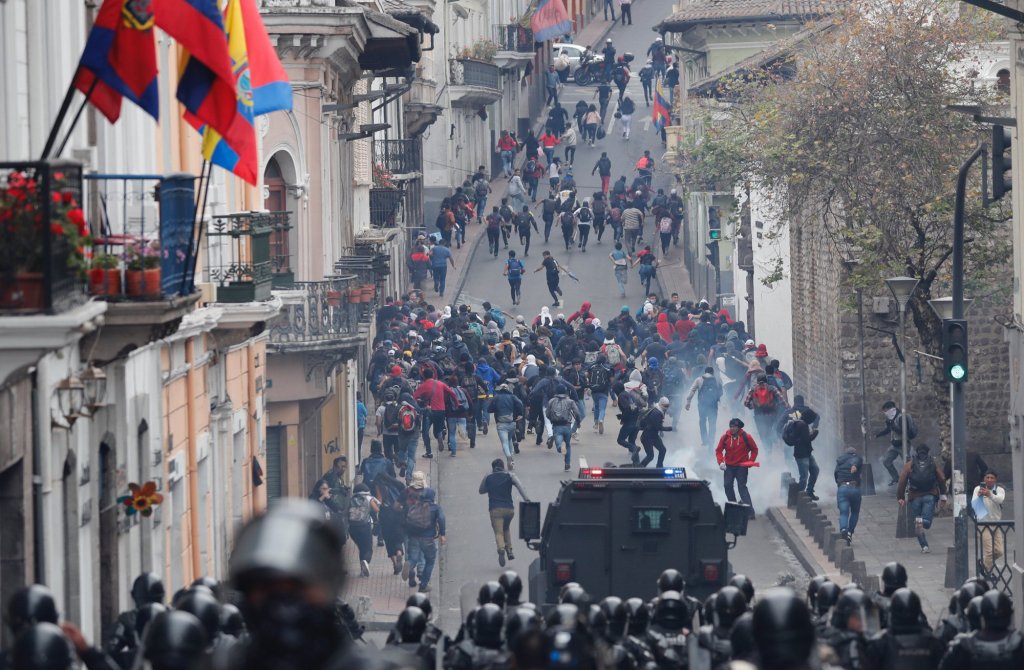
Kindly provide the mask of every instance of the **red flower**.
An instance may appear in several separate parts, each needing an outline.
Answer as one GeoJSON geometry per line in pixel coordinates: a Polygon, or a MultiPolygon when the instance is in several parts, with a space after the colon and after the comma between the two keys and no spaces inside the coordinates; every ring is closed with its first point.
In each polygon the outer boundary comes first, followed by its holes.
{"type": "Polygon", "coordinates": [[[59,204],[62,202],[62,198],[60,193],[55,192],[51,194],[52,203],[59,204]]]}
{"type": "Polygon", "coordinates": [[[86,230],[86,223],[83,211],[79,208],[75,208],[67,211],[67,217],[69,221],[75,224],[80,234],[85,234],[86,230]]]}
{"type": "Polygon", "coordinates": [[[68,205],[75,206],[75,202],[74,195],[71,191],[64,191],[62,194],[63,203],[68,205]]]}
{"type": "Polygon", "coordinates": [[[52,223],[50,227],[51,233],[56,236],[63,236],[65,232],[62,225],[58,223],[52,223]]]}
{"type": "Polygon", "coordinates": [[[54,172],[53,175],[54,180],[59,181],[63,181],[65,178],[65,174],[62,172],[57,171],[59,172],[54,172]]]}

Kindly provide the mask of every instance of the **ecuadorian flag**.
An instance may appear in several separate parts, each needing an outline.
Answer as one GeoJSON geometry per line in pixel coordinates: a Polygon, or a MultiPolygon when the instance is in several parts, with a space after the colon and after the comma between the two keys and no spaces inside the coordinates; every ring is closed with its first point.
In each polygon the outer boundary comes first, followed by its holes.
{"type": "Polygon", "coordinates": [[[531,20],[531,27],[536,42],[544,42],[570,32],[572,28],[572,24],[562,0],[539,0],[531,20]]]}
{"type": "Polygon", "coordinates": [[[660,132],[669,124],[670,116],[670,107],[664,93],[661,80],[659,80],[655,89],[654,96],[654,104],[652,110],[652,120],[655,127],[660,132]]]}

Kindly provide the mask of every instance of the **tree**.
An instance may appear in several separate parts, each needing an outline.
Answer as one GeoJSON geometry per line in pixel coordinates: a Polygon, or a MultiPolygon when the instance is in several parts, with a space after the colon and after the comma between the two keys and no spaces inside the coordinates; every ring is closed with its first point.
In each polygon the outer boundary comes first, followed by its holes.
{"type": "MultiPolygon", "coordinates": [[[[922,281],[911,302],[914,326],[933,351],[939,349],[939,323],[927,303],[937,286],[948,283],[954,189],[959,164],[987,135],[987,129],[945,106],[965,102],[992,103],[996,93],[981,90],[976,81],[976,45],[998,38],[990,22],[977,12],[960,10],[960,3],[931,0],[854,0],[824,25],[806,31],[806,38],[765,68],[724,78],[697,126],[704,134],[689,138],[679,165],[684,181],[697,188],[723,183],[746,184],[762,190],[777,211],[778,219],[796,226],[815,226],[830,239],[839,257],[859,260],[845,280],[851,288],[878,289],[882,277],[905,273],[922,281]]],[[[1006,265],[1010,251],[1006,211],[982,208],[978,169],[968,199],[966,274],[976,295],[1008,287],[1006,265]]]]}

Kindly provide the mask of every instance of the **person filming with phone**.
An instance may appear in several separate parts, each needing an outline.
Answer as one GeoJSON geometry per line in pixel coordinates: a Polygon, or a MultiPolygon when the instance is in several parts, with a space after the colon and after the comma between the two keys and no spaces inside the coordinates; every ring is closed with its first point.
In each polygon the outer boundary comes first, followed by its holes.
{"type": "MultiPolygon", "coordinates": [[[[999,485],[996,471],[989,470],[985,473],[982,483],[975,487],[972,498],[972,506],[978,521],[982,523],[1002,520],[1002,506],[1005,499],[1005,488],[999,485]]],[[[981,526],[980,531],[983,554],[983,563],[986,570],[991,570],[996,560],[1003,558],[1004,554],[1004,538],[1002,529],[997,526],[981,526]]]]}

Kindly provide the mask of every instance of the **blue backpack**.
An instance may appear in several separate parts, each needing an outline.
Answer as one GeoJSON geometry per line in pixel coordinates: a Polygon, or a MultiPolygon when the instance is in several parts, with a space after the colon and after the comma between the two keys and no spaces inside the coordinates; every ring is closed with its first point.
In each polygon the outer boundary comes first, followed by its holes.
{"type": "MultiPolygon", "coordinates": [[[[523,264],[520,260],[512,258],[506,261],[508,269],[508,275],[509,279],[521,279],[524,268],[523,264]]],[[[499,321],[499,327],[504,327],[503,318],[501,323],[499,321]]],[[[493,307],[491,312],[495,311],[493,307]]]]}
{"type": "Polygon", "coordinates": [[[492,307],[488,312],[488,314],[497,324],[499,328],[503,330],[505,327],[506,321],[501,311],[497,307],[492,307]]]}

